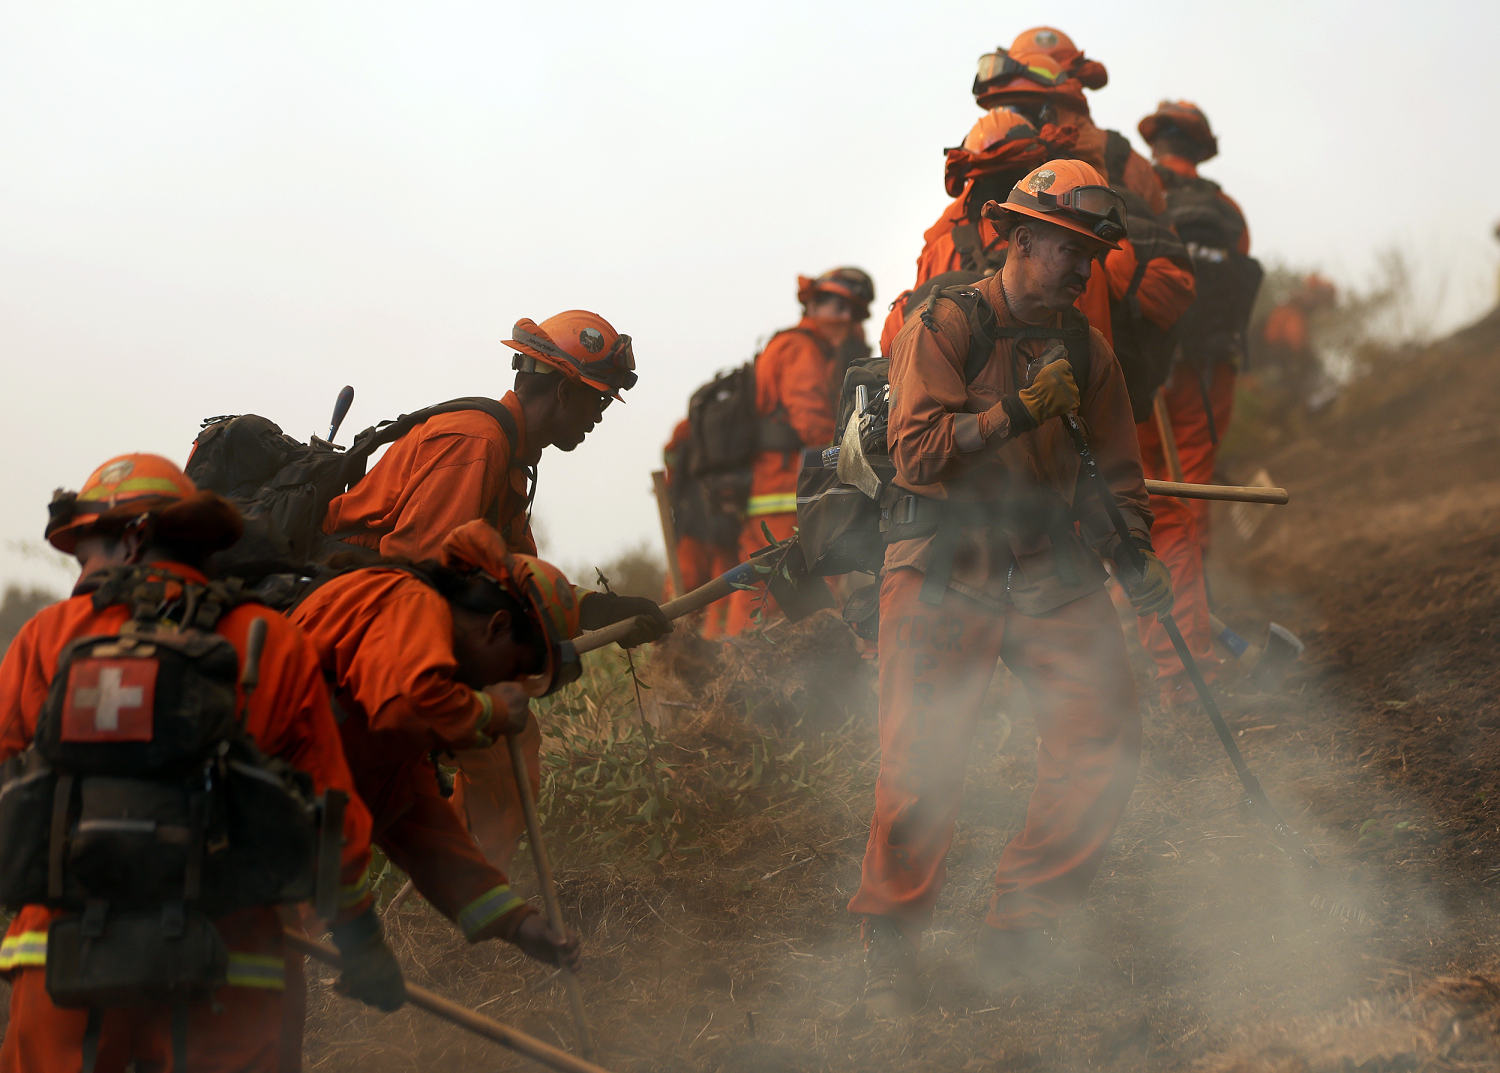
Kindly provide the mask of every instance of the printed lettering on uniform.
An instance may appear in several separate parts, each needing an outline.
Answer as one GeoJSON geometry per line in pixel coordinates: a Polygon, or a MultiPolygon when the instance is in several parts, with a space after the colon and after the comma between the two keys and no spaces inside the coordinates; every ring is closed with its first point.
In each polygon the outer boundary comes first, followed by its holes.
{"type": "Polygon", "coordinates": [[[154,690],[158,666],[153,660],[127,659],[84,659],[71,665],[62,719],[61,740],[77,742],[145,742],[153,738],[154,690]]]}

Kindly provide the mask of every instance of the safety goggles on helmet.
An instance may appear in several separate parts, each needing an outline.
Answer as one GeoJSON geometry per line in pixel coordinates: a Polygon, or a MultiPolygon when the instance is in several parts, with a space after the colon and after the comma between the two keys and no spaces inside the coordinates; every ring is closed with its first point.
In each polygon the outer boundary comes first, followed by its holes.
{"type": "Polygon", "coordinates": [[[982,55],[979,59],[976,86],[1019,76],[1032,81],[1045,88],[1057,88],[1069,78],[1065,72],[1048,70],[1048,68],[1019,61],[1002,49],[982,55]]]}
{"type": "Polygon", "coordinates": [[[1092,233],[1104,241],[1114,243],[1126,236],[1124,199],[1118,192],[1107,186],[1093,185],[1080,185],[1057,194],[1044,190],[1029,193],[1017,188],[1012,191],[1008,201],[1039,210],[1044,213],[1064,213],[1089,227],[1092,233]]]}
{"type": "MultiPolygon", "coordinates": [[[[618,391],[631,389],[637,382],[631,337],[626,334],[619,334],[608,350],[600,357],[585,361],[562,349],[546,336],[528,331],[517,325],[513,331],[516,341],[578,370],[583,378],[603,382],[618,391]]],[[[538,367],[535,359],[523,354],[512,358],[512,368],[522,371],[545,372],[552,370],[538,367]]]]}

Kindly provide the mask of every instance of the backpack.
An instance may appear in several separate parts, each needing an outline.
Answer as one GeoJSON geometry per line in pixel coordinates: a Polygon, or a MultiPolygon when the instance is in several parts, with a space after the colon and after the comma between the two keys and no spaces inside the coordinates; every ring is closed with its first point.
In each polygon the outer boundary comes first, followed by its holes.
{"type": "Polygon", "coordinates": [[[344,795],[334,791],[317,798],[310,777],[280,760],[265,757],[244,729],[235,686],[251,691],[265,624],[252,624],[244,676],[233,644],[213,630],[225,612],[245,600],[237,582],[199,584],[141,567],[118,567],[95,577],[94,608],[126,603],[132,615],[116,634],[78,638],[65,649],[38,717],[33,743],[0,768],[0,903],[12,909],[34,903],[63,911],[47,932],[46,987],[57,1006],[95,1009],[169,1002],[178,1008],[207,997],[227,980],[228,954],[213,920],[241,908],[305,901],[316,896],[320,913],[331,914],[336,904],[344,795]]]}
{"type": "Polygon", "coordinates": [[[1258,261],[1238,251],[1237,246],[1246,224],[1241,214],[1221,194],[1219,185],[1207,179],[1183,177],[1168,169],[1158,168],[1167,193],[1167,219],[1173,224],[1192,260],[1198,296],[1179,324],[1179,336],[1186,355],[1204,367],[1216,361],[1237,362],[1245,356],[1249,321],[1264,273],[1258,261]]]}
{"type": "MultiPolygon", "coordinates": [[[[757,453],[768,451],[800,452],[804,448],[800,437],[788,422],[783,409],[768,417],[760,415],[757,404],[756,366],[763,350],[749,362],[715,376],[713,380],[699,387],[690,397],[688,414],[689,428],[685,473],[699,483],[709,515],[731,519],[736,540],[750,492],[751,473],[757,453]]],[[[796,332],[814,340],[827,355],[829,348],[821,338],[807,329],[793,328],[772,335],[772,340],[787,332],[796,332]]]]}
{"type": "Polygon", "coordinates": [[[245,533],[233,547],[213,557],[214,572],[251,578],[302,567],[341,545],[321,530],[330,502],[364,477],[371,454],[439,414],[477,410],[494,417],[513,444],[520,438],[512,415],[499,401],[482,397],[464,397],[429,406],[361,431],[346,451],[315,436],[308,445],[283,432],[276,424],[258,414],[205,418],[184,471],[200,489],[211,490],[234,502],[245,518],[245,533]]]}
{"type": "Polygon", "coordinates": [[[1131,151],[1129,141],[1117,131],[1106,132],[1106,169],[1110,185],[1125,201],[1127,234],[1136,254],[1137,266],[1123,296],[1111,300],[1110,311],[1113,347],[1123,372],[1135,421],[1150,419],[1154,395],[1170,374],[1178,342],[1178,324],[1163,330],[1142,311],[1137,293],[1151,259],[1166,258],[1184,267],[1194,264],[1186,248],[1171,227],[1152,214],[1144,199],[1123,185],[1123,176],[1131,151]]]}
{"type": "MultiPolygon", "coordinates": [[[[872,497],[838,478],[836,467],[844,445],[840,443],[821,453],[806,452],[798,484],[798,540],[811,574],[832,575],[853,572],[878,573],[882,568],[894,494],[892,481],[896,473],[888,450],[889,400],[889,357],[875,356],[850,364],[840,393],[838,436],[844,436],[854,413],[860,414],[856,428],[861,450],[879,482],[879,491],[872,497]]],[[[918,312],[929,330],[937,330],[933,312],[938,301],[951,301],[961,307],[969,324],[970,338],[964,369],[965,384],[973,381],[989,361],[999,338],[1043,338],[1064,341],[1080,387],[1088,383],[1090,374],[1090,328],[1081,311],[1068,310],[1062,327],[1001,328],[989,303],[973,286],[946,280],[957,272],[940,275],[916,290],[906,306],[908,314],[918,312]]]]}

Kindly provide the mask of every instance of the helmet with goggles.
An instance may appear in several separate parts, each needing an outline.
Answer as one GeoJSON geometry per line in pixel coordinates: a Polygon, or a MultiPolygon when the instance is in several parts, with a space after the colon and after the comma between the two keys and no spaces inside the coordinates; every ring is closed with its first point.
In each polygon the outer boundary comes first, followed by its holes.
{"type": "Polygon", "coordinates": [[[1005,202],[990,201],[981,212],[988,219],[1002,221],[1004,212],[1032,217],[1078,233],[1111,248],[1118,248],[1118,241],[1126,236],[1124,198],[1108,186],[1097,170],[1083,161],[1060,159],[1047,162],[1024,177],[1011,191],[1005,202]]]}
{"type": "Polygon", "coordinates": [[[980,56],[974,81],[971,89],[977,103],[987,109],[1005,105],[1008,101],[1028,97],[1046,101],[1067,100],[1086,108],[1080,84],[1069,76],[1056,59],[1042,51],[1011,52],[999,49],[980,56]]]}
{"type": "Polygon", "coordinates": [[[1056,60],[1070,77],[1077,80],[1083,87],[1093,90],[1102,89],[1108,82],[1108,73],[1104,65],[1085,56],[1068,35],[1053,27],[1039,26],[1020,32],[1008,50],[1013,53],[1030,52],[1044,52],[1056,60]]]}
{"type": "Polygon", "coordinates": [[[58,490],[51,501],[45,537],[55,548],[72,555],[79,538],[94,533],[117,533],[132,525],[150,520],[156,538],[178,545],[192,545],[206,554],[231,546],[242,534],[243,522],[239,511],[231,503],[210,491],[200,490],[175,463],[157,454],[132,453],[114,457],[93,471],[77,492],[58,490]]]}
{"type": "Polygon", "coordinates": [[[863,271],[848,267],[840,267],[826,272],[816,277],[798,276],[797,299],[805,308],[824,296],[838,297],[848,303],[852,315],[855,320],[864,320],[869,316],[868,304],[873,298],[873,283],[863,271]]]}
{"type": "Polygon", "coordinates": [[[615,400],[637,382],[631,337],[617,332],[609,323],[597,314],[581,310],[569,310],[548,318],[539,324],[527,317],[515,323],[512,338],[503,343],[519,352],[511,366],[518,371],[558,374],[587,386],[615,400]]]}

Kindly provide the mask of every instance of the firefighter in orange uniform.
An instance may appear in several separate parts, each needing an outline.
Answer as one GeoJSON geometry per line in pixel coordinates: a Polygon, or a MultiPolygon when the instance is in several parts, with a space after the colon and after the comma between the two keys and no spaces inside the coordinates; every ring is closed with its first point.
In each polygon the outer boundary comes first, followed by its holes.
{"type": "MultiPolygon", "coordinates": [[[[466,522],[481,518],[497,529],[510,550],[534,556],[537,550],[529,522],[541,452],[550,445],[568,453],[580,445],[611,403],[637,382],[631,337],[619,333],[598,314],[572,309],[537,323],[528,318],[517,322],[506,345],[514,349],[515,389],[499,400],[511,420],[500,422],[480,411],[464,411],[431,418],[393,444],[368,475],[330,504],[323,531],[344,542],[378,551],[381,556],[418,560],[436,558],[448,533],[466,522]]],[[[484,750],[459,757],[463,772],[454,806],[462,809],[480,846],[489,859],[504,869],[525,830],[509,769],[484,750]]],[[[627,647],[656,639],[671,628],[653,600],[588,591],[580,597],[580,627],[590,630],[635,615],[642,624],[623,642],[627,647]]],[[[539,786],[540,731],[533,718],[519,739],[533,773],[533,787],[539,786]]]]}
{"type": "MultiPolygon", "coordinates": [[[[796,486],[803,448],[823,448],[833,440],[836,399],[843,377],[842,355],[868,315],[868,299],[848,269],[835,269],[816,278],[799,277],[797,296],[804,314],[797,326],[776,333],[756,359],[755,370],[759,424],[749,500],[739,543],[739,557],[743,561],[766,545],[763,525],[777,541],[793,536],[796,525],[796,486]]],[[[767,608],[763,586],[734,593],[729,599],[727,633],[739,634],[751,625],[757,610],[767,608]]]]}
{"type": "MultiPolygon", "coordinates": [[[[703,484],[689,472],[691,463],[687,453],[691,434],[690,421],[684,419],[675,426],[672,437],[664,449],[664,465],[676,536],[675,553],[685,592],[690,592],[737,565],[739,522],[737,512],[732,514],[711,501],[703,484]]],[[[713,640],[724,635],[726,615],[725,601],[719,601],[708,606],[702,613],[700,635],[713,640]]]]}
{"type": "MultiPolygon", "coordinates": [[[[300,986],[300,959],[288,962],[278,916],[272,906],[240,909],[213,922],[229,952],[227,983],[212,998],[187,1005],[185,1021],[174,1028],[171,1006],[88,1009],[55,1006],[45,980],[49,928],[59,911],[32,904],[15,916],[0,948],[0,967],[11,980],[11,1016],[0,1053],[0,1069],[8,1073],[78,1070],[119,1073],[129,1068],[268,1073],[282,1067],[283,994],[289,985],[300,986]]],[[[75,639],[118,634],[132,618],[127,602],[103,602],[120,567],[141,567],[139,576],[163,583],[162,619],[175,623],[192,604],[208,583],[199,566],[208,555],[238,539],[242,520],[233,506],[211,493],[199,492],[175,464],[154,454],[131,454],[113,459],[92,474],[79,492],[55,498],[47,535],[52,545],[78,558],[83,571],[74,596],[42,611],[22,628],[0,666],[0,758],[17,757],[32,741],[63,652],[75,639]]],[[[333,933],[345,961],[341,989],[382,1009],[396,1009],[406,996],[399,968],[383,941],[368,886],[370,816],[355,796],[312,646],[286,619],[250,601],[225,609],[212,628],[245,660],[252,621],[265,622],[258,687],[236,699],[246,730],[264,753],[281,758],[310,776],[316,789],[350,793],[343,821],[341,909],[333,933]]],[[[129,700],[124,689],[114,720],[125,740],[139,741],[126,718],[129,700]]]]}
{"type": "Polygon", "coordinates": [[[487,862],[440,788],[432,756],[439,751],[486,749],[505,754],[502,738],[527,727],[529,698],[545,695],[577,678],[578,663],[565,639],[577,632],[575,596],[565,576],[541,559],[507,552],[497,531],[477,519],[455,530],[442,545],[442,560],[411,567],[377,565],[341,573],[314,589],[290,614],[312,642],[343,717],[339,729],[356,788],[373,816],[373,840],[441,913],[457,924],[470,942],[501,938],[541,961],[577,967],[578,937],[553,935],[538,912],[512,891],[505,873],[487,862]]]}
{"type": "MultiPolygon", "coordinates": [[[[1203,112],[1189,101],[1163,101],[1138,127],[1150,147],[1168,198],[1167,216],[1193,256],[1198,298],[1179,328],[1179,357],[1161,391],[1184,482],[1213,483],[1217,448],[1230,424],[1238,369],[1245,356],[1247,326],[1260,280],[1260,267],[1249,257],[1250,235],[1241,208],[1214,183],[1198,175],[1197,165],[1217,155],[1217,141],[1203,112]]],[[[1174,616],[1198,664],[1210,677],[1215,663],[1203,565],[1209,538],[1209,503],[1199,500],[1152,497],[1153,543],[1172,574],[1176,605],[1174,616]]],[[[1197,698],[1180,660],[1159,622],[1143,619],[1139,623],[1142,645],[1155,662],[1159,702],[1168,706],[1197,698]]],[[[1137,425],[1146,477],[1171,481],[1158,421],[1137,425]]]]}
{"type": "Polygon", "coordinates": [[[1060,914],[1080,901],[1097,869],[1135,780],[1142,731],[1132,677],[1099,556],[1116,557],[1116,535],[1099,505],[1080,490],[1080,459],[1059,417],[1076,409],[1147,566],[1142,574],[1121,577],[1141,614],[1170,607],[1170,579],[1150,549],[1150,515],[1123,377],[1105,340],[1073,310],[1098,253],[1124,235],[1124,205],[1093,168],[1074,160],[1053,160],[1034,171],[988,212],[1005,222],[1010,251],[1000,274],[940,295],[900,331],[892,357],[889,441],[900,497],[893,502],[880,600],[879,665],[881,764],[860,886],[848,908],[863,919],[867,970],[866,999],[877,1012],[908,1008],[916,999],[915,951],[940,892],[960,797],[965,754],[996,660],[1004,660],[1030,694],[1042,746],[1025,828],[1003,849],[977,950],[982,976],[996,983],[1049,955],[1060,914]]]}
{"type": "MultiPolygon", "coordinates": [[[[1170,331],[1192,302],[1194,287],[1190,265],[1181,258],[1161,254],[1156,243],[1146,241],[1166,208],[1164,189],[1149,163],[1131,148],[1125,135],[1095,126],[1083,90],[1101,88],[1108,81],[1104,65],[1084,57],[1067,36],[1052,28],[1040,27],[1021,33],[1009,49],[981,55],[972,92],[981,108],[1006,107],[1020,112],[1036,125],[1051,123],[1077,130],[1076,141],[1068,155],[1091,165],[1126,196],[1126,206],[1134,236],[1105,253],[1103,272],[1094,274],[1078,306],[1114,347],[1117,318],[1138,312],[1161,332],[1170,331]]],[[[1135,361],[1135,356],[1116,346],[1121,363],[1135,361]]]]}
{"type": "Polygon", "coordinates": [[[1335,305],[1337,294],[1335,285],[1315,273],[1307,276],[1289,297],[1271,310],[1261,328],[1258,348],[1251,371],[1253,380],[1259,389],[1273,395],[1275,405],[1287,414],[1299,414],[1309,409],[1309,400],[1318,398],[1320,386],[1326,375],[1312,341],[1310,319],[1317,311],[1335,305]]]}

